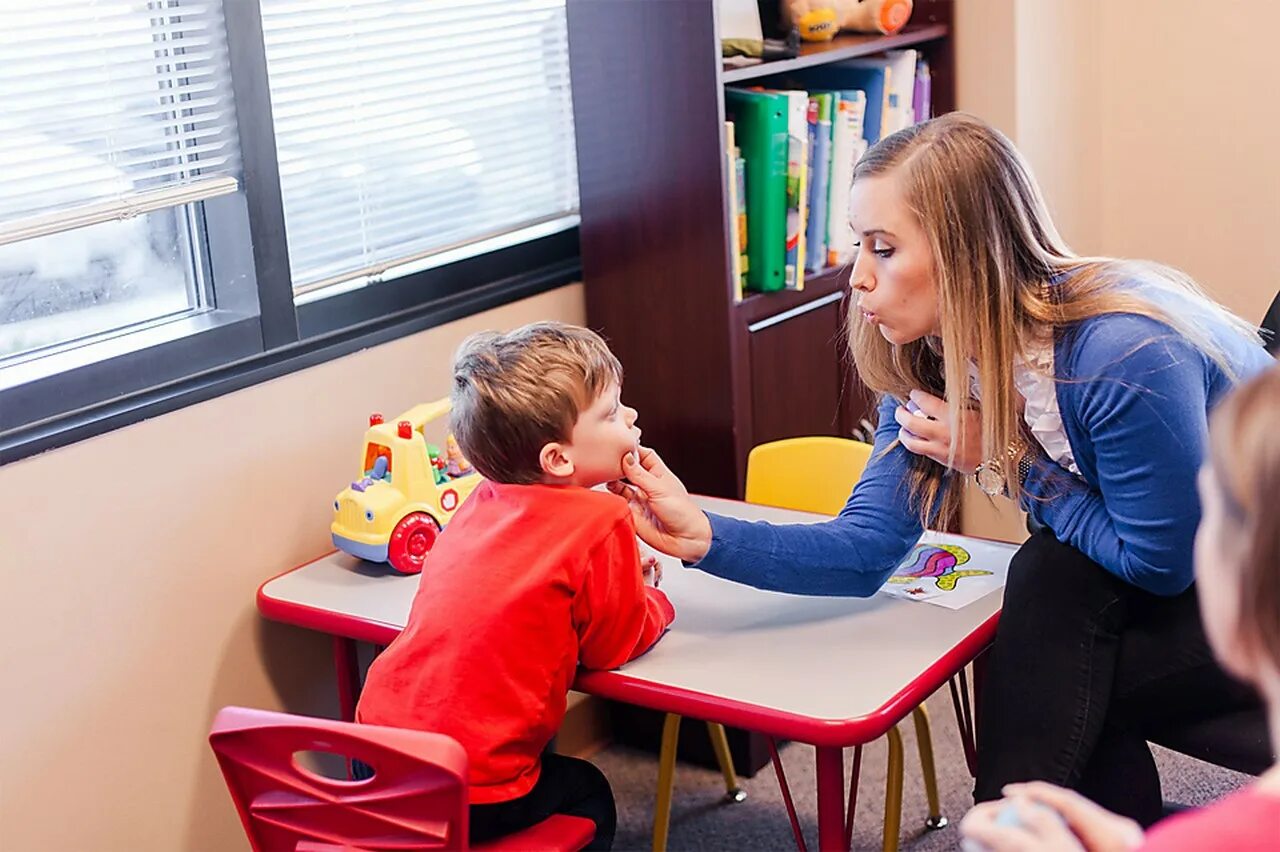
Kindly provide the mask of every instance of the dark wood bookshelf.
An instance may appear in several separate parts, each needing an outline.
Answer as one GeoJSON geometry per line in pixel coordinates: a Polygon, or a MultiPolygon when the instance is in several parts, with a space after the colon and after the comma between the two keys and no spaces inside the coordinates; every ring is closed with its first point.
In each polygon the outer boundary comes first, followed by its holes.
{"type": "Polygon", "coordinates": [[[835,292],[842,292],[848,281],[849,267],[826,268],[806,275],[803,290],[786,290],[766,293],[758,292],[747,292],[742,301],[734,305],[734,310],[744,322],[752,324],[794,309],[835,292]]]}
{"type": "Polygon", "coordinates": [[[626,369],[624,399],[636,408],[646,437],[693,492],[741,498],[749,448],[771,440],[809,434],[849,435],[869,413],[869,397],[849,368],[844,332],[848,269],[829,269],[807,276],[803,290],[748,295],[737,302],[732,280],[723,132],[724,85],[763,78],[890,49],[914,47],[931,63],[934,113],[954,110],[953,0],[916,0],[912,22],[893,36],[840,35],[830,43],[805,45],[797,58],[726,69],[718,50],[715,0],[567,0],[580,196],[580,241],[588,325],[602,332],[626,369]]]}
{"type": "Polygon", "coordinates": [[[897,33],[890,35],[838,34],[831,42],[802,43],[799,54],[796,58],[741,65],[727,65],[723,67],[722,82],[731,83],[800,70],[806,68],[878,53],[888,50],[922,45],[927,42],[946,38],[950,33],[949,26],[939,23],[916,24],[912,23],[897,33]]]}

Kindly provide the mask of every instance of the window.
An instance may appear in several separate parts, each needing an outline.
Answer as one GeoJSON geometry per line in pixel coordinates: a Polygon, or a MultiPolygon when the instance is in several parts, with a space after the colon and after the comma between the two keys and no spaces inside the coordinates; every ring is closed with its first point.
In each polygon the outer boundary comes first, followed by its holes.
{"type": "MultiPolygon", "coordinates": [[[[0,276],[0,432],[210,366],[214,342],[222,358],[241,357],[253,351],[252,276],[217,289],[211,275],[211,260],[221,252],[233,268],[234,242],[214,247],[208,236],[208,210],[232,211],[243,199],[224,25],[218,4],[113,0],[14,0],[0,11],[0,276]],[[201,347],[175,351],[175,341],[199,338],[201,347]]],[[[250,255],[247,229],[236,235],[242,261],[250,255]]]]}
{"type": "Polygon", "coordinates": [[[567,282],[577,277],[577,194],[564,0],[491,0],[461,4],[424,0],[9,0],[0,11],[0,360],[0,463],[567,282]]]}
{"type": "Polygon", "coordinates": [[[413,0],[332,1],[262,0],[263,27],[293,287],[302,297],[335,285],[367,284],[576,225],[577,201],[564,0],[503,0],[462,4],[413,0]]]}

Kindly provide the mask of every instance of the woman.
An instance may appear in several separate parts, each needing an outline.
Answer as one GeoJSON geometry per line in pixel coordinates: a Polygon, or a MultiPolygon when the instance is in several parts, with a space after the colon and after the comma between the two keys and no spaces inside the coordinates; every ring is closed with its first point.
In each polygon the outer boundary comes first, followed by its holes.
{"type": "MultiPolygon", "coordinates": [[[[1200,602],[1205,625],[1216,656],[1228,670],[1257,687],[1269,706],[1272,741],[1280,741],[1280,562],[1280,516],[1271,502],[1280,488],[1280,437],[1273,420],[1280,407],[1280,367],[1274,367],[1239,390],[1214,413],[1209,455],[1199,481],[1204,514],[1195,542],[1195,573],[1203,591],[1200,602]]],[[[1130,821],[1110,814],[1075,793],[1040,782],[1009,787],[1010,801],[976,806],[961,824],[964,835],[995,852],[1082,849],[1097,852],[1141,847],[1148,850],[1273,849],[1280,844],[1280,764],[1274,765],[1253,785],[1206,809],[1170,818],[1146,836],[1130,821]],[[999,815],[1006,805],[1014,807],[1020,824],[1011,825],[999,815]],[[1060,820],[1044,809],[1026,806],[1032,801],[1060,814],[1060,820]]]]}
{"type": "Polygon", "coordinates": [[[1234,384],[1270,363],[1253,328],[1204,295],[1186,276],[1156,265],[1075,256],[1059,238],[1028,167],[1006,137],[976,118],[954,113],[892,135],[871,149],[856,165],[849,218],[859,247],[849,283],[859,296],[848,321],[852,354],[862,381],[881,396],[873,457],[840,516],[826,524],[776,527],[703,514],[652,450],[624,469],[632,486],[614,487],[631,500],[642,537],[653,546],[719,576],[767,589],[822,595],[872,595],[932,520],[956,510],[965,480],[1020,501],[1038,528],[1013,561],[979,712],[978,800],[996,798],[1004,783],[1039,778],[1085,790],[1112,809],[1149,823],[1161,815],[1159,783],[1145,739],[1154,727],[1256,704],[1256,697],[1220,673],[1202,636],[1192,584],[1191,545],[1200,510],[1193,485],[1203,452],[1207,413],[1234,384]]]}

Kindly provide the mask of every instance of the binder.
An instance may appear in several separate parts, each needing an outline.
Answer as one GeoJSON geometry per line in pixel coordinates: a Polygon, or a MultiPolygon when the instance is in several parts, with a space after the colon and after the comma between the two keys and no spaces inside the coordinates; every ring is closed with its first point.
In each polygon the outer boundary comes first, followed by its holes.
{"type": "Polygon", "coordinates": [[[725,88],[726,117],[734,122],[736,140],[745,163],[747,227],[747,284],[750,289],[764,291],[784,289],[787,197],[788,129],[788,98],[786,94],[725,88]]]}

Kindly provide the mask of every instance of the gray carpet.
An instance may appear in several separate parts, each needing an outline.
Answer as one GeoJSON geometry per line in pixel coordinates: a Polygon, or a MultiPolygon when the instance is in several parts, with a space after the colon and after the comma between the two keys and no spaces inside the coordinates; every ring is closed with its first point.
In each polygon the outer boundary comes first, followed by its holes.
{"type": "MultiPolygon", "coordinates": [[[[741,804],[723,804],[724,783],[718,771],[678,764],[669,844],[669,850],[782,850],[795,849],[784,805],[771,767],[765,767],[753,778],[740,781],[749,798],[741,804]]],[[[927,812],[913,727],[909,721],[901,726],[906,756],[901,849],[915,852],[958,849],[958,820],[972,804],[972,780],[965,765],[949,694],[944,689],[928,701],[943,811],[952,824],[936,833],[924,830],[927,812]]],[[[649,850],[657,773],[656,756],[616,745],[592,757],[610,779],[618,802],[619,827],[614,849],[649,850]]],[[[1248,777],[1157,748],[1157,761],[1163,778],[1165,799],[1191,805],[1205,804],[1247,783],[1248,777]]],[[[854,849],[880,849],[881,843],[886,747],[883,739],[864,748],[854,834],[854,849]]],[[[780,751],[809,849],[817,849],[814,749],[791,743],[780,751]]],[[[846,773],[851,772],[851,751],[846,752],[846,773]]]]}

